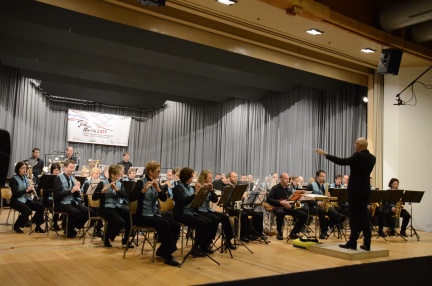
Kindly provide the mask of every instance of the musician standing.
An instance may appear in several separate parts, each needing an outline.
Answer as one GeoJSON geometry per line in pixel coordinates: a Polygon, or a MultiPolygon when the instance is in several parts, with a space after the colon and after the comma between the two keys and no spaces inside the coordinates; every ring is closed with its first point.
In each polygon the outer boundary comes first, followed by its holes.
{"type": "Polygon", "coordinates": [[[129,167],[130,168],[131,168],[133,164],[129,161],[130,157],[130,154],[128,152],[124,152],[123,155],[123,160],[117,164],[124,166],[122,167],[124,167],[124,173],[128,174],[129,167]]]}
{"type": "MultiPolygon", "coordinates": [[[[109,178],[106,179],[99,182],[92,197],[94,201],[100,199],[99,213],[108,223],[108,225],[104,240],[104,247],[112,247],[109,240],[113,241],[123,227],[125,230],[125,235],[122,240],[122,245],[126,245],[128,241],[131,225],[130,218],[129,207],[125,205],[126,194],[122,182],[120,181],[121,177],[121,167],[117,165],[109,165],[109,178]]],[[[134,248],[130,244],[129,248],[134,248]]]]}
{"type": "Polygon", "coordinates": [[[65,150],[65,161],[70,160],[68,161],[73,160],[75,162],[76,166],[75,170],[73,171],[77,171],[79,170],[79,166],[78,157],[74,156],[74,150],[72,146],[67,146],[65,150]]]}
{"type": "Polygon", "coordinates": [[[42,173],[42,171],[44,166],[44,162],[43,160],[39,158],[40,154],[40,149],[36,147],[37,148],[33,148],[32,153],[32,157],[27,160],[28,165],[32,166],[33,180],[36,184],[38,181],[39,177],[42,173]]]}
{"type": "Polygon", "coordinates": [[[370,183],[370,175],[375,165],[376,159],[367,149],[368,143],[365,138],[358,138],[355,142],[355,152],[351,157],[345,158],[340,158],[330,155],[321,149],[317,149],[316,153],[325,157],[329,160],[339,165],[349,165],[351,170],[350,176],[347,189],[348,193],[348,201],[350,209],[350,215],[349,220],[351,232],[349,240],[345,245],[338,245],[342,248],[351,249],[357,249],[357,240],[359,237],[360,230],[363,231],[364,243],[361,247],[363,250],[370,251],[371,239],[370,218],[368,214],[368,199],[371,192],[370,183]]]}
{"type": "Polygon", "coordinates": [[[26,176],[27,168],[27,164],[24,162],[18,162],[15,167],[15,173],[10,180],[9,185],[11,189],[12,193],[10,204],[11,208],[16,210],[21,213],[14,224],[14,229],[16,233],[24,233],[20,228],[24,227],[27,222],[29,221],[29,217],[34,210],[35,214],[32,221],[36,224],[35,232],[42,233],[46,232],[40,226],[44,221],[43,216],[45,207],[44,209],[42,203],[34,201],[29,197],[30,193],[35,191],[33,183],[26,176]]]}
{"type": "MultiPolygon", "coordinates": [[[[66,212],[68,215],[68,221],[67,238],[74,238],[77,234],[75,228],[79,229],[83,228],[88,218],[88,208],[83,205],[81,199],[81,187],[79,182],[75,180],[75,178],[73,174],[76,168],[75,160],[66,160],[64,163],[64,172],[54,178],[53,184],[54,190],[54,198],[55,202],[54,207],[56,211],[66,212]]],[[[95,214],[91,209],[91,216],[95,216],[95,214]]]]}
{"type": "Polygon", "coordinates": [[[167,216],[162,216],[159,208],[157,204],[158,200],[165,201],[167,200],[167,196],[161,189],[158,180],[161,169],[161,165],[154,161],[149,161],[145,167],[146,173],[145,177],[137,182],[132,192],[130,199],[131,201],[138,200],[138,203],[136,215],[136,225],[144,227],[154,227],[157,231],[161,244],[157,250],[156,255],[161,257],[165,260],[165,264],[172,266],[178,266],[181,264],[175,260],[172,255],[177,249],[176,242],[180,232],[180,223],[167,216]]]}
{"type": "MultiPolygon", "coordinates": [[[[299,237],[299,233],[302,228],[305,224],[308,218],[308,214],[300,208],[296,209],[288,201],[294,194],[290,186],[289,180],[289,176],[287,173],[283,173],[280,175],[280,179],[279,183],[272,187],[267,197],[267,202],[275,208],[273,212],[276,216],[277,230],[277,234],[276,238],[279,240],[283,240],[283,235],[282,228],[284,221],[285,215],[292,215],[296,222],[294,227],[290,234],[290,238],[295,239],[299,237]]],[[[300,190],[295,192],[298,194],[298,192],[302,193],[304,191],[300,190]]]]}

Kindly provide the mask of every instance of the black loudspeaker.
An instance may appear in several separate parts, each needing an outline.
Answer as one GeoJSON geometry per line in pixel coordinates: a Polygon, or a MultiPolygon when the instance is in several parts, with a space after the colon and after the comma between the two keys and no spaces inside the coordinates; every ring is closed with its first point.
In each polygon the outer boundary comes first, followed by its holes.
{"type": "Polygon", "coordinates": [[[378,69],[377,73],[380,74],[387,74],[398,75],[401,60],[403,52],[401,50],[393,49],[383,49],[381,55],[380,60],[378,65],[378,69]]]}
{"type": "Polygon", "coordinates": [[[0,130],[0,186],[4,186],[6,182],[7,175],[8,175],[10,159],[11,152],[11,148],[10,135],[8,131],[1,129],[0,130]]]}

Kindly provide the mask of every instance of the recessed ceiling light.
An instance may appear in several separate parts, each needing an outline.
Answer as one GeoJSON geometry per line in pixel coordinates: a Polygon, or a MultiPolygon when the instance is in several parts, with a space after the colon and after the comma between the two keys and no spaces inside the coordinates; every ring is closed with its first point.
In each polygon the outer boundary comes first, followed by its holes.
{"type": "Polygon", "coordinates": [[[305,31],[308,33],[314,35],[319,35],[324,33],[324,32],[314,28],[310,29],[305,31]]]}
{"type": "Polygon", "coordinates": [[[216,0],[217,2],[227,5],[232,5],[238,2],[238,0],[216,0]]]}
{"type": "Polygon", "coordinates": [[[367,53],[373,53],[376,51],[374,49],[368,48],[365,48],[361,49],[362,52],[367,53]]]}
{"type": "Polygon", "coordinates": [[[368,96],[367,98],[366,96],[362,98],[363,102],[366,103],[368,102],[368,96]]]}

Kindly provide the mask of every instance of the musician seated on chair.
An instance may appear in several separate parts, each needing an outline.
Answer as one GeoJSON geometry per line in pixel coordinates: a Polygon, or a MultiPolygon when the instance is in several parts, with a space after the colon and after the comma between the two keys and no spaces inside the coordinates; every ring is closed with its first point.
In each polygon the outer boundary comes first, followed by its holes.
{"type": "Polygon", "coordinates": [[[23,228],[29,220],[29,218],[34,210],[36,212],[32,220],[36,225],[35,232],[42,233],[46,232],[39,226],[44,223],[43,213],[45,209],[41,202],[34,201],[30,194],[35,193],[34,183],[26,177],[28,165],[22,161],[15,164],[15,173],[10,180],[9,185],[11,189],[12,195],[10,203],[10,207],[16,211],[21,212],[14,224],[14,231],[17,233],[23,233],[23,231],[19,228],[23,228]]]}
{"type": "Polygon", "coordinates": [[[218,198],[213,187],[212,181],[213,175],[210,170],[203,170],[199,176],[198,181],[202,187],[208,187],[211,189],[205,201],[198,210],[198,213],[210,219],[213,223],[212,236],[215,237],[218,229],[219,223],[221,223],[224,235],[225,235],[226,247],[234,251],[237,248],[232,244],[231,240],[234,236],[233,231],[228,215],[214,210],[210,206],[210,201],[217,204],[218,198]]]}
{"type": "Polygon", "coordinates": [[[202,188],[198,181],[195,185],[195,189],[189,185],[192,183],[194,171],[190,168],[186,167],[181,169],[179,177],[180,179],[179,183],[173,188],[173,192],[175,204],[173,211],[174,219],[183,224],[195,229],[195,238],[194,247],[191,253],[193,256],[200,257],[206,256],[206,253],[215,253],[210,247],[214,236],[212,238],[212,221],[206,217],[188,208],[202,188]]]}
{"type": "MultiPolygon", "coordinates": [[[[127,245],[131,226],[129,208],[126,204],[126,193],[122,183],[120,180],[122,175],[120,165],[109,165],[109,178],[99,182],[91,199],[96,200],[100,199],[99,212],[100,216],[106,220],[108,224],[104,240],[104,247],[112,247],[110,240],[113,241],[123,227],[125,230],[125,234],[122,240],[122,245],[127,245]]],[[[129,247],[133,249],[133,246],[129,247]]]]}
{"type": "MultiPolygon", "coordinates": [[[[380,203],[376,202],[368,204],[368,211],[371,217],[371,227],[374,225],[378,225],[378,236],[385,237],[386,237],[386,235],[383,231],[384,221],[385,220],[384,213],[384,209],[382,203],[380,203]]],[[[370,187],[372,191],[376,189],[372,186],[372,177],[370,177],[370,187]]]]}
{"type": "MultiPolygon", "coordinates": [[[[311,214],[317,215],[319,219],[320,229],[320,234],[319,238],[324,240],[327,236],[328,225],[336,225],[340,227],[340,224],[347,218],[338,212],[331,206],[322,201],[313,201],[309,203],[309,209],[311,214]],[[328,223],[326,218],[326,214],[328,217],[328,223]]],[[[308,191],[312,191],[313,194],[329,196],[328,189],[328,185],[326,182],[326,173],[322,170],[318,170],[316,173],[315,181],[308,185],[307,188],[308,191]]]]}
{"type": "MultiPolygon", "coordinates": [[[[335,203],[334,206],[337,211],[347,217],[349,217],[349,209],[348,202],[343,202],[339,203],[335,203]]],[[[347,186],[343,185],[342,182],[342,175],[338,174],[335,176],[334,183],[331,183],[329,187],[332,188],[341,188],[346,189],[347,186]]]]}
{"type": "MultiPolygon", "coordinates": [[[[395,219],[402,218],[402,222],[400,230],[400,235],[407,238],[406,229],[411,218],[411,216],[408,211],[403,208],[404,202],[400,201],[399,203],[383,203],[384,211],[384,216],[387,223],[389,227],[388,233],[389,237],[395,235],[395,219]]],[[[387,191],[395,190],[399,189],[399,180],[396,178],[392,178],[389,182],[388,186],[391,188],[387,191]]]]}
{"type": "MultiPolygon", "coordinates": [[[[266,240],[266,237],[263,233],[263,212],[258,212],[253,209],[241,209],[240,228],[240,240],[244,242],[249,242],[251,238],[252,240],[256,240],[260,238],[266,240]],[[248,216],[252,216],[252,226],[249,220],[248,216]]],[[[223,186],[226,186],[230,185],[234,187],[237,185],[237,174],[234,172],[229,172],[227,175],[228,184],[223,186]]],[[[239,210],[234,210],[234,202],[227,206],[224,206],[230,216],[239,216],[239,210]]]]}
{"type": "Polygon", "coordinates": [[[172,255],[177,249],[176,242],[180,232],[180,223],[167,216],[162,216],[159,208],[157,204],[158,199],[164,202],[167,200],[167,195],[162,191],[158,180],[161,169],[161,165],[155,161],[151,161],[146,164],[145,168],[146,172],[145,177],[137,182],[131,194],[131,201],[137,200],[138,204],[136,214],[136,226],[151,227],[155,228],[158,234],[158,239],[161,243],[160,247],[156,250],[156,255],[161,257],[165,260],[165,264],[173,266],[178,266],[181,264],[175,260],[172,255]]]}
{"type": "MultiPolygon", "coordinates": [[[[85,206],[89,207],[87,195],[93,195],[96,188],[100,181],[100,169],[96,167],[93,167],[90,171],[90,179],[86,180],[84,184],[83,183],[82,191],[85,196],[84,198],[84,202],[85,206]]],[[[100,220],[96,221],[92,221],[93,224],[96,223],[96,232],[95,236],[99,237],[103,237],[103,230],[102,232],[103,222],[100,220]]],[[[94,210],[97,215],[100,211],[96,208],[92,208],[93,212],[94,210]]]]}
{"type": "MultiPolygon", "coordinates": [[[[88,218],[88,208],[83,205],[81,198],[81,187],[79,181],[76,181],[73,174],[76,167],[75,161],[71,160],[66,160],[64,163],[64,172],[61,174],[55,177],[53,182],[54,192],[53,191],[55,201],[54,208],[56,212],[66,212],[68,215],[68,228],[66,233],[68,238],[74,238],[77,234],[75,228],[79,229],[83,228],[88,218]]],[[[94,211],[90,211],[92,216],[96,215],[94,211]]]]}
{"type": "Polygon", "coordinates": [[[290,203],[288,202],[293,196],[295,194],[303,193],[302,189],[294,192],[290,187],[289,180],[289,175],[286,173],[281,173],[279,183],[272,187],[267,197],[267,202],[274,207],[273,213],[274,213],[276,217],[277,229],[277,234],[276,238],[279,240],[283,240],[283,235],[282,228],[284,223],[285,215],[291,215],[296,222],[290,234],[290,238],[295,239],[299,237],[299,233],[307,221],[308,215],[301,207],[296,208],[294,203],[290,203]]]}

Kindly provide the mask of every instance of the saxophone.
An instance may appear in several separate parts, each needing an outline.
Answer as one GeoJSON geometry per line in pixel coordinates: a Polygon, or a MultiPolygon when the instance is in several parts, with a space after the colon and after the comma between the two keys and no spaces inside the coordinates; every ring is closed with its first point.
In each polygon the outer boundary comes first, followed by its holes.
{"type": "MultiPolygon", "coordinates": [[[[323,207],[326,213],[327,213],[330,208],[334,207],[332,201],[331,203],[329,199],[323,199],[324,206],[323,207]]],[[[324,195],[328,197],[330,196],[329,191],[329,184],[326,182],[324,182],[324,183],[326,187],[325,186],[325,191],[324,195]]]]}
{"type": "Polygon", "coordinates": [[[379,203],[372,203],[371,206],[371,217],[373,217],[375,213],[376,208],[379,206],[379,203]]]}
{"type": "Polygon", "coordinates": [[[396,210],[395,211],[394,217],[396,218],[400,218],[401,210],[403,209],[403,205],[401,201],[398,201],[395,206],[396,210]]]}

